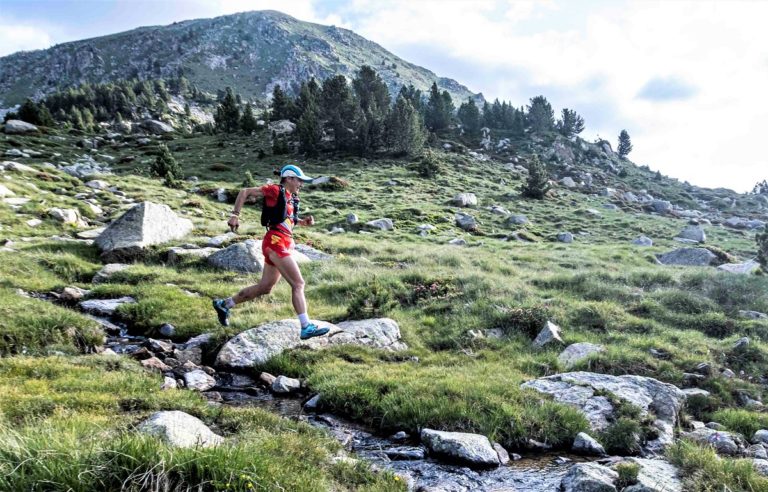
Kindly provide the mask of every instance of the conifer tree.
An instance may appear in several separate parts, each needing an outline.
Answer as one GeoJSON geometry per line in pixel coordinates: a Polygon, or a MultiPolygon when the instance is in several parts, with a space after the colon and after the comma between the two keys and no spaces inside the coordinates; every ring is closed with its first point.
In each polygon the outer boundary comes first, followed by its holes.
{"type": "Polygon", "coordinates": [[[530,129],[535,133],[542,133],[550,131],[554,128],[555,123],[553,110],[550,104],[544,96],[540,95],[530,99],[530,104],[528,108],[527,119],[527,123],[530,129]]]}
{"type": "Polygon", "coordinates": [[[624,158],[631,152],[632,148],[630,137],[627,131],[623,129],[620,133],[618,145],[617,150],[620,157],[624,158]]]}
{"type": "Polygon", "coordinates": [[[322,87],[320,101],[321,113],[326,120],[329,128],[333,132],[335,150],[349,149],[352,143],[353,135],[349,132],[354,126],[355,103],[353,95],[343,74],[325,80],[322,87]]]}
{"type": "Polygon", "coordinates": [[[446,129],[449,125],[452,117],[454,108],[451,98],[447,91],[440,93],[436,83],[434,82],[430,89],[430,93],[426,109],[426,122],[427,126],[430,130],[435,132],[446,129]]]}
{"type": "Polygon", "coordinates": [[[215,124],[218,131],[222,131],[228,133],[232,133],[238,130],[240,126],[240,113],[233,93],[231,88],[227,87],[224,96],[221,101],[216,110],[214,117],[215,124]]]}
{"type": "Polygon", "coordinates": [[[479,110],[472,98],[468,98],[468,100],[460,106],[457,115],[458,118],[461,122],[467,134],[471,138],[475,138],[480,135],[481,123],[481,118],[479,110]]]}
{"type": "Polygon", "coordinates": [[[271,120],[275,121],[294,118],[295,112],[295,107],[290,97],[289,98],[278,83],[273,89],[271,105],[271,120]]]}
{"type": "Polygon", "coordinates": [[[250,103],[247,103],[244,110],[240,120],[240,128],[245,135],[251,135],[257,128],[257,122],[253,114],[252,108],[250,103]]]}
{"type": "Polygon", "coordinates": [[[532,157],[528,167],[529,174],[525,185],[522,190],[522,196],[535,199],[543,199],[550,187],[548,181],[548,177],[545,166],[541,163],[537,155],[535,153],[532,157]]]}
{"type": "Polygon", "coordinates": [[[399,92],[398,97],[403,96],[420,115],[424,118],[424,112],[425,108],[421,90],[417,89],[411,83],[407,86],[402,86],[399,92]]]}
{"type": "Polygon", "coordinates": [[[757,250],[757,257],[763,271],[764,272],[768,273],[768,228],[764,228],[762,232],[758,232],[756,236],[757,250]]]}
{"type": "Polygon", "coordinates": [[[389,93],[386,85],[378,74],[370,66],[362,66],[352,83],[359,109],[355,118],[356,126],[356,146],[360,155],[365,155],[381,147],[383,140],[384,127],[389,108],[389,93]]]}
{"type": "Polygon", "coordinates": [[[558,132],[567,138],[581,133],[584,129],[584,119],[573,110],[567,108],[563,108],[561,113],[562,115],[560,120],[558,120],[556,127],[558,132]]]}
{"type": "Polygon", "coordinates": [[[172,155],[168,148],[164,144],[160,146],[159,153],[150,167],[150,172],[154,175],[164,179],[164,185],[168,187],[175,188],[179,187],[183,178],[183,172],[181,167],[172,155]]]}
{"type": "Polygon", "coordinates": [[[419,114],[405,97],[401,95],[397,99],[393,108],[388,117],[386,127],[388,144],[390,148],[394,153],[404,155],[416,155],[422,152],[426,136],[421,118],[419,114]]]}
{"type": "Polygon", "coordinates": [[[319,119],[318,110],[314,102],[310,102],[305,108],[302,115],[297,124],[296,130],[299,138],[299,151],[311,157],[317,156],[319,152],[322,135],[322,130],[319,119]]]}

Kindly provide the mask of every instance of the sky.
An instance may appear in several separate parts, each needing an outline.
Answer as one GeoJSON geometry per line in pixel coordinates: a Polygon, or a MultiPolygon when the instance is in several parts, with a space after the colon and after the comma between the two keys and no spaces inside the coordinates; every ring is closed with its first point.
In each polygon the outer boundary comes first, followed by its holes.
{"type": "Polygon", "coordinates": [[[740,192],[750,191],[756,182],[768,179],[768,157],[758,143],[768,141],[768,5],[768,1],[595,0],[185,0],[0,0],[0,57],[21,50],[43,49],[58,43],[100,36],[148,25],[163,25],[182,20],[210,17],[252,10],[279,10],[302,20],[347,28],[375,42],[404,59],[458,81],[491,101],[496,98],[521,106],[529,104],[531,98],[544,94],[559,116],[562,107],[574,110],[584,117],[587,129],[580,135],[587,140],[606,139],[616,148],[619,131],[626,128],[632,139],[631,161],[704,188],[725,187],[740,192]]]}

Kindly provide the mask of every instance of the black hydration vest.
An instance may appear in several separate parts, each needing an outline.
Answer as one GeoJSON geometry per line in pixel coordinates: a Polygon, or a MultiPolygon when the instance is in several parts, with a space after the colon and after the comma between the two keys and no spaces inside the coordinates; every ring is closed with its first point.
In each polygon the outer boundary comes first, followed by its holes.
{"type": "MultiPolygon", "coordinates": [[[[277,201],[276,205],[271,207],[266,205],[266,197],[264,200],[261,216],[261,224],[269,230],[275,230],[277,225],[283,222],[288,217],[287,210],[287,206],[284,187],[280,184],[277,201]]],[[[293,210],[292,219],[295,225],[298,221],[299,207],[299,198],[294,194],[291,199],[293,210]]]]}

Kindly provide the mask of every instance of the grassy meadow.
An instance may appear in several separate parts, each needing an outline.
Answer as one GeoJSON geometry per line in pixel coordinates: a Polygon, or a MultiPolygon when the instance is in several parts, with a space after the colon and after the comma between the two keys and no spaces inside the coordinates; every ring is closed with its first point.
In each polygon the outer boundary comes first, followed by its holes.
{"type": "MultiPolygon", "coordinates": [[[[593,342],[607,347],[572,370],[648,376],[682,387],[683,374],[708,361],[716,370],[701,386],[712,394],[687,408],[685,420],[714,420],[746,436],[768,425],[768,413],[738,406],[738,390],[761,400],[768,349],[768,321],[739,318],[739,310],[768,311],[768,278],[729,274],[710,268],[656,265],[654,255],[683,246],[672,239],[686,224],[685,220],[651,215],[629,207],[607,209],[610,198],[557,188],[553,197],[540,201],[520,198],[523,177],[492,162],[481,162],[464,155],[437,153],[442,166],[435,179],[421,178],[416,160],[338,156],[298,162],[307,174],[339,177],[347,186],[307,186],[302,192],[302,210],[315,216],[316,226],[297,230],[297,240],[334,255],[335,260],[302,265],[311,318],[333,321],[386,316],[398,321],[408,352],[394,353],[359,347],[341,347],[319,352],[295,349],[253,370],[302,378],[329,410],[385,432],[426,428],[483,433],[512,451],[520,451],[529,437],[565,450],[588,425],[581,413],[519,386],[526,380],[565,371],[557,359],[561,346],[533,350],[531,342],[547,319],[562,327],[564,343],[593,342]],[[479,220],[479,231],[469,235],[455,226],[454,213],[465,211],[479,220]],[[531,223],[516,227],[489,209],[493,204],[527,217],[531,223]],[[382,217],[394,219],[395,231],[369,231],[359,224],[382,217]],[[479,206],[460,210],[450,200],[463,191],[477,194],[479,206]],[[641,233],[655,240],[647,249],[630,244],[641,233]],[[747,350],[733,351],[732,344],[743,335],[752,339],[747,350]],[[557,232],[573,232],[572,244],[555,242],[557,232]],[[436,226],[426,237],[417,235],[421,223],[436,226]],[[468,241],[464,247],[446,244],[458,236],[468,241]],[[345,216],[357,213],[361,223],[348,225],[345,216]],[[719,375],[726,366],[738,375],[730,379],[719,375]],[[502,338],[476,335],[497,328],[502,338]],[[333,226],[347,229],[344,234],[328,234],[333,226]],[[507,240],[514,231],[529,241],[507,240]]],[[[156,146],[108,146],[94,153],[113,155],[116,174],[101,177],[133,199],[164,203],[196,224],[192,235],[176,243],[153,248],[144,259],[99,285],[90,282],[102,265],[95,247],[51,238],[77,232],[45,215],[50,207],[77,208],[87,217],[90,212],[78,194],[92,192],[80,180],[41,165],[45,162],[72,162],[86,151],[74,147],[77,137],[0,137],[0,152],[13,147],[42,151],[42,157],[22,160],[40,171],[0,173],[0,183],[30,201],[16,210],[0,202],[0,236],[13,242],[0,255],[0,447],[0,490],[143,490],[160,483],[181,491],[203,482],[207,490],[404,490],[395,476],[332,460],[341,446],[310,426],[281,419],[257,409],[209,406],[201,396],[185,390],[159,391],[162,377],[143,371],[135,360],[88,354],[101,338],[97,323],[75,310],[18,293],[48,293],[71,285],[94,290],[90,298],[133,296],[138,303],[120,307],[119,317],[148,336],[158,336],[161,324],[174,324],[178,342],[205,332],[215,336],[208,362],[229,337],[265,322],[294,316],[287,284],[282,281],[270,295],[236,309],[228,328],[218,326],[209,299],[230,295],[259,277],[214,270],[199,260],[167,265],[164,252],[174,244],[205,244],[205,237],[224,233],[230,204],[217,202],[210,190],[238,190],[247,170],[259,184],[272,177],[272,170],[291,159],[271,155],[263,138],[184,136],[165,142],[188,175],[200,179],[169,190],[147,174],[156,146]],[[227,445],[212,449],[176,451],[131,430],[146,416],[160,409],[179,409],[199,417],[227,439],[227,445]],[[44,221],[35,228],[25,223],[34,217],[44,221]]],[[[688,490],[768,490],[768,479],[757,476],[742,460],[719,459],[683,442],[673,448],[670,457],[688,471],[688,490]]],[[[708,244],[744,261],[755,254],[754,234],[707,225],[708,244]]],[[[262,236],[258,207],[245,207],[239,239],[262,236]]],[[[114,219],[130,204],[106,189],[97,194],[98,203],[114,219]]]]}

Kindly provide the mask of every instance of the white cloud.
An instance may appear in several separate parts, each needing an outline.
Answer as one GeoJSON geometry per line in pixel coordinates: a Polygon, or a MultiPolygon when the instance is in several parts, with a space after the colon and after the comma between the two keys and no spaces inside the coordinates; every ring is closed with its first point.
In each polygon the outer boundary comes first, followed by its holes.
{"type": "Polygon", "coordinates": [[[22,50],[31,50],[48,48],[52,43],[51,38],[47,32],[39,27],[27,25],[21,25],[14,23],[0,21],[0,56],[4,56],[22,50]]]}

